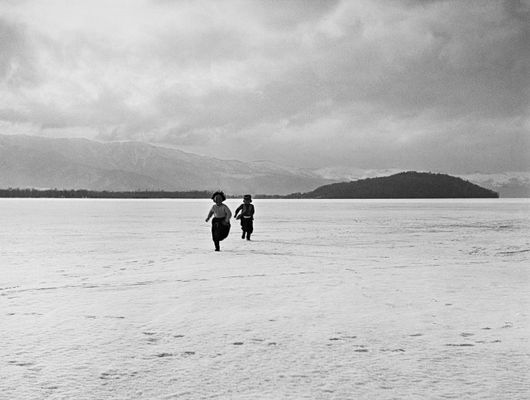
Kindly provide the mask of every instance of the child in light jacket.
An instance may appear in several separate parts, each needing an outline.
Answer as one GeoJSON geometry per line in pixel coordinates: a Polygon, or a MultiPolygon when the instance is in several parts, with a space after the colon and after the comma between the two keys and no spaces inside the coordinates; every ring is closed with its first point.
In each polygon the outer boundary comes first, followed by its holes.
{"type": "Polygon", "coordinates": [[[226,200],[225,194],[221,191],[217,191],[212,195],[212,199],[215,203],[210,210],[205,221],[208,222],[213,215],[212,222],[212,237],[215,247],[215,251],[220,251],[220,241],[224,240],[228,236],[230,229],[230,219],[232,214],[229,208],[222,202],[226,200]]]}

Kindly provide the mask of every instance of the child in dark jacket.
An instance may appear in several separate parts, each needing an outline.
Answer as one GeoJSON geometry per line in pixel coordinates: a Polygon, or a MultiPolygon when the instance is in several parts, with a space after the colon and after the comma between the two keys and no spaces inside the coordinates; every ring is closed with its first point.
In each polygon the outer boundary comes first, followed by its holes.
{"type": "Polygon", "coordinates": [[[243,203],[236,209],[235,214],[236,219],[240,219],[242,231],[242,239],[250,240],[251,235],[253,232],[253,226],[254,214],[255,210],[253,205],[251,204],[252,200],[251,195],[246,194],[243,198],[243,203]],[[238,215],[240,211],[242,213],[238,215]]]}

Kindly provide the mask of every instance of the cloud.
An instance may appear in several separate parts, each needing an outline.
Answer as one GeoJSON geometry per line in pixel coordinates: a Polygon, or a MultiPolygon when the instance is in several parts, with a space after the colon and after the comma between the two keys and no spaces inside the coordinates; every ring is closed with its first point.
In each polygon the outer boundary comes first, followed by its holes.
{"type": "Polygon", "coordinates": [[[32,44],[23,26],[0,17],[0,84],[4,91],[13,88],[23,87],[37,83],[37,74],[34,62],[35,60],[33,52],[32,44]]]}
{"type": "Polygon", "coordinates": [[[220,3],[215,1],[119,0],[114,2],[70,0],[0,2],[0,99],[0,129],[18,131],[18,123],[38,134],[66,136],[82,132],[102,140],[132,139],[172,145],[205,154],[244,159],[266,159],[289,164],[319,168],[334,165],[369,168],[404,168],[450,170],[458,173],[528,168],[529,88],[527,77],[530,71],[529,35],[530,3],[526,1],[334,1],[310,2],[295,0],[272,2],[234,0],[220,3]]]}

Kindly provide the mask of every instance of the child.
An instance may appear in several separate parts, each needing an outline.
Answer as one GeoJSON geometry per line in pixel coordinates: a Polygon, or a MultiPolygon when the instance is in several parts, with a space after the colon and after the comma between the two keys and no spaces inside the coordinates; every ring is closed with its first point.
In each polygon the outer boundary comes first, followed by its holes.
{"type": "Polygon", "coordinates": [[[236,209],[235,214],[236,219],[240,219],[241,223],[241,227],[243,232],[242,235],[242,239],[245,239],[245,234],[247,240],[250,240],[250,237],[253,231],[253,216],[255,211],[254,206],[250,203],[252,202],[251,195],[246,194],[243,198],[243,203],[236,209]],[[241,210],[241,215],[238,216],[238,214],[241,210]]]}
{"type": "Polygon", "coordinates": [[[212,220],[212,237],[215,247],[215,251],[220,251],[220,247],[219,242],[223,240],[228,236],[230,229],[230,219],[232,214],[229,208],[222,202],[226,200],[226,197],[222,191],[217,191],[212,195],[212,199],[215,203],[210,210],[205,221],[208,222],[211,217],[214,216],[212,220]]]}

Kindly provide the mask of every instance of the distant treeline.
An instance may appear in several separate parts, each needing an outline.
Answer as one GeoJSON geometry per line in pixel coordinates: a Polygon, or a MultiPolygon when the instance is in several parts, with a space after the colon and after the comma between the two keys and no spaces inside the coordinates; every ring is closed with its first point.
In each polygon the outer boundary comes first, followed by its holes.
{"type": "MultiPolygon", "coordinates": [[[[364,179],[358,181],[335,183],[319,187],[311,192],[303,193],[294,193],[286,195],[277,195],[257,194],[253,198],[270,199],[394,199],[417,198],[499,198],[498,193],[459,178],[444,174],[425,173],[410,171],[390,176],[364,179]]],[[[99,191],[80,189],[65,190],[55,189],[46,190],[32,189],[0,189],[0,197],[21,198],[125,198],[136,199],[211,198],[212,191],[172,191],[152,190],[120,191],[99,191]]],[[[242,196],[226,194],[228,198],[239,198],[242,196]]]]}
{"type": "Polygon", "coordinates": [[[172,198],[210,198],[212,193],[208,191],[153,191],[149,190],[141,191],[97,191],[81,189],[72,190],[50,189],[46,190],[32,189],[23,189],[10,188],[6,189],[0,189],[0,197],[5,198],[110,198],[114,199],[118,198],[147,199],[153,198],[157,199],[172,198]]]}

